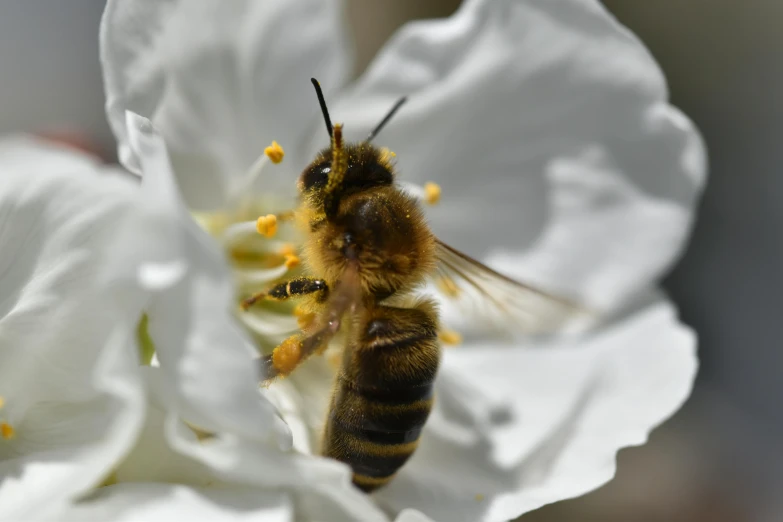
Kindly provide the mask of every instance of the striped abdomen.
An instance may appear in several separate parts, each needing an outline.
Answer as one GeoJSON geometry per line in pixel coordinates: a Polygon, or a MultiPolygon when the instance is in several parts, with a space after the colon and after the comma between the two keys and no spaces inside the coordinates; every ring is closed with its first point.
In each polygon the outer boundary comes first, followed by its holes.
{"type": "Polygon", "coordinates": [[[323,454],[349,464],[354,471],[353,482],[363,490],[370,491],[387,483],[416,449],[421,431],[432,407],[433,382],[438,368],[440,354],[437,338],[437,315],[431,302],[422,302],[414,308],[407,309],[378,306],[366,313],[359,327],[354,341],[350,344],[337,380],[323,442],[323,454]]]}

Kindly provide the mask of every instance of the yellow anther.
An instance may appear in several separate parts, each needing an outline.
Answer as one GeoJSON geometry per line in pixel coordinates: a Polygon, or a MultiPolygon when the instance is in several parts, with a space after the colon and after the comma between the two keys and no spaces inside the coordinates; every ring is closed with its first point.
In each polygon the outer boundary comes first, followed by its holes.
{"type": "Polygon", "coordinates": [[[284,151],[282,147],[275,141],[273,141],[272,144],[264,149],[264,153],[273,163],[278,164],[283,160],[284,156],[284,151]]]}
{"type": "Polygon", "coordinates": [[[461,344],[463,339],[462,335],[457,332],[449,330],[440,331],[438,335],[440,340],[444,344],[453,346],[461,344]]]}
{"type": "Polygon", "coordinates": [[[295,255],[291,254],[293,255],[288,255],[284,256],[285,258],[285,263],[286,268],[291,269],[299,265],[301,261],[299,257],[295,255]]]}
{"type": "Polygon", "coordinates": [[[428,204],[433,205],[437,204],[440,201],[442,189],[439,185],[433,182],[427,182],[424,186],[425,196],[425,200],[428,204]]]}
{"type": "Polygon", "coordinates": [[[273,214],[268,214],[268,215],[259,217],[257,220],[256,227],[258,233],[268,238],[272,237],[276,234],[277,230],[277,217],[273,214]]]}
{"type": "Polygon", "coordinates": [[[4,397],[0,396],[0,409],[2,409],[4,407],[5,403],[4,397]]]}
{"type": "Polygon", "coordinates": [[[278,346],[273,350],[272,357],[272,364],[280,375],[286,375],[292,371],[297,365],[301,358],[301,343],[297,337],[293,336],[286,339],[278,346]]]}
{"type": "Polygon", "coordinates": [[[479,502],[484,500],[484,495],[480,493],[477,493],[474,498],[475,500],[475,501],[479,502]]]}
{"type": "Polygon", "coordinates": [[[0,435],[4,439],[8,440],[13,438],[15,435],[15,431],[13,427],[9,424],[5,422],[0,422],[0,435]]]}
{"type": "Polygon", "coordinates": [[[452,298],[456,298],[460,296],[461,290],[457,285],[454,280],[448,277],[443,277],[438,279],[436,283],[439,289],[447,296],[452,298]]]}
{"type": "Polygon", "coordinates": [[[287,243],[282,246],[278,252],[281,255],[285,257],[292,256],[296,255],[296,250],[293,244],[287,243]]]}

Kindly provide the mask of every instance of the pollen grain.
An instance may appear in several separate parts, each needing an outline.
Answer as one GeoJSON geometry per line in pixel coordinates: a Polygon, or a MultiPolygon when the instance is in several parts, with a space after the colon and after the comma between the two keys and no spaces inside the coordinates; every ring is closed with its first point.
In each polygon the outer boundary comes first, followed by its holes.
{"type": "Polygon", "coordinates": [[[441,187],[437,184],[433,182],[428,182],[424,185],[425,197],[425,201],[430,205],[435,205],[440,201],[441,197],[442,191],[441,187]]]}
{"type": "Polygon", "coordinates": [[[264,153],[273,163],[278,164],[283,160],[284,156],[284,151],[282,147],[275,141],[273,141],[272,144],[264,149],[264,153]]]}
{"type": "Polygon", "coordinates": [[[15,435],[15,431],[13,427],[9,424],[5,422],[0,422],[0,435],[4,439],[8,440],[13,438],[15,435]]]}
{"type": "Polygon", "coordinates": [[[257,220],[256,225],[256,229],[258,233],[268,238],[271,238],[275,236],[278,227],[277,218],[274,214],[269,214],[265,216],[260,216],[257,220]]]}

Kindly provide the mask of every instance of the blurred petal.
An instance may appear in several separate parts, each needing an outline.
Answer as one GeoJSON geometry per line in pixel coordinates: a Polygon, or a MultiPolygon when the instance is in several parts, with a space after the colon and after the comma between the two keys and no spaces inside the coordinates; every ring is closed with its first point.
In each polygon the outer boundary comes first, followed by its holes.
{"type": "Polygon", "coordinates": [[[238,522],[244,521],[287,522],[294,520],[292,507],[285,494],[238,486],[218,488],[200,488],[173,484],[151,483],[125,483],[102,488],[74,506],[55,512],[50,516],[50,520],[73,520],[102,522],[108,520],[119,522],[141,521],[148,522],[180,520],[199,520],[238,522]]]}
{"type": "MultiPolygon", "coordinates": [[[[516,258],[517,275],[597,307],[612,307],[659,276],[682,248],[705,171],[704,146],[690,121],[670,105],[663,76],[644,46],[593,0],[565,0],[543,3],[531,0],[467,0],[455,15],[445,20],[413,22],[400,29],[353,88],[330,106],[334,120],[346,122],[346,134],[362,139],[401,95],[410,99],[376,141],[396,151],[401,179],[420,183],[433,179],[443,186],[442,202],[429,213],[434,231],[446,241],[476,257],[502,247],[511,254],[527,253],[524,262],[516,258]]],[[[317,145],[326,145],[325,137],[318,137],[317,145]]]]}
{"type": "MultiPolygon", "coordinates": [[[[301,142],[320,117],[309,80],[312,75],[320,79],[328,92],[341,86],[350,68],[339,0],[315,0],[221,1],[141,0],[130,2],[110,0],[103,15],[100,39],[108,117],[119,144],[120,161],[136,172],[140,166],[130,147],[125,125],[126,109],[150,118],[168,143],[184,196],[190,208],[209,209],[221,203],[233,176],[240,177],[273,140],[277,140],[293,158],[301,157],[301,142]]],[[[277,169],[275,178],[264,181],[294,190],[294,171],[277,169]]],[[[303,167],[294,163],[294,170],[303,167]]]]}
{"type": "Polygon", "coordinates": [[[379,504],[394,511],[413,507],[435,520],[506,521],[545,504],[587,493],[613,478],[616,452],[621,448],[644,443],[650,431],[677,410],[689,395],[696,369],[695,340],[691,331],[679,323],[671,305],[660,300],[579,342],[563,341],[537,346],[535,350],[511,350],[503,346],[466,346],[447,350],[438,385],[438,399],[416,454],[390,485],[374,495],[379,504]]]}
{"type": "Polygon", "coordinates": [[[104,290],[96,274],[107,261],[115,232],[131,208],[135,186],[113,175],[104,175],[95,161],[80,154],[31,139],[18,137],[0,141],[0,170],[4,179],[0,189],[0,368],[0,394],[4,403],[0,415],[14,428],[15,436],[0,443],[0,519],[14,520],[35,518],[44,506],[70,501],[101,481],[132,444],[143,419],[143,393],[138,378],[132,330],[105,305],[104,290]]]}

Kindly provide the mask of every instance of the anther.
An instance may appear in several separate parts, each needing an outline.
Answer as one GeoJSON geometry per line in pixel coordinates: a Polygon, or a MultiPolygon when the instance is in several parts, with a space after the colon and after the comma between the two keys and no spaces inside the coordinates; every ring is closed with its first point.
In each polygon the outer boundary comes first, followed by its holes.
{"type": "Polygon", "coordinates": [[[287,269],[292,269],[299,265],[301,261],[299,257],[294,254],[289,254],[291,255],[285,255],[285,261],[284,263],[287,269]]]}
{"type": "Polygon", "coordinates": [[[3,397],[1,395],[0,398],[0,409],[2,409],[5,405],[5,401],[3,397]]]}
{"type": "Polygon", "coordinates": [[[260,216],[257,220],[256,225],[256,229],[258,233],[268,238],[273,238],[277,231],[277,217],[273,214],[269,214],[265,216],[260,216]]]}
{"type": "Polygon", "coordinates": [[[0,435],[4,439],[8,440],[13,438],[15,435],[15,431],[13,427],[9,424],[5,422],[0,422],[0,435]]]}
{"type": "Polygon", "coordinates": [[[440,200],[442,191],[440,186],[433,182],[427,182],[424,186],[425,196],[425,200],[428,204],[433,205],[437,204],[440,200]]]}
{"type": "Polygon", "coordinates": [[[443,344],[453,346],[461,344],[463,339],[462,335],[457,332],[449,330],[444,330],[439,332],[438,336],[440,340],[443,344]]]}
{"type": "Polygon", "coordinates": [[[282,147],[275,141],[273,141],[272,144],[264,149],[264,153],[273,163],[278,164],[283,160],[284,156],[284,151],[282,147]]]}

